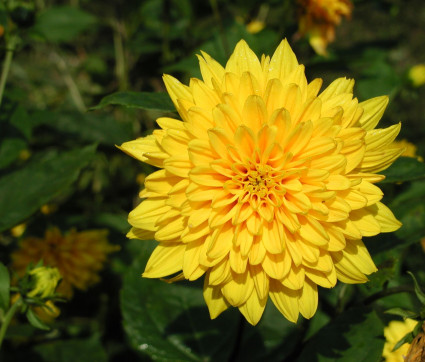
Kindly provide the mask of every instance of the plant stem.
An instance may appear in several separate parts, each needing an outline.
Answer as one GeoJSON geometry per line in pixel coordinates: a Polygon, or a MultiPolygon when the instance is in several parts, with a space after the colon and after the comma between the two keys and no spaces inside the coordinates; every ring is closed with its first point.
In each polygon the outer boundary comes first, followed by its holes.
{"type": "Polygon", "coordinates": [[[82,113],[86,112],[87,108],[86,107],[83,99],[77,85],[72,77],[66,62],[61,55],[53,51],[51,54],[52,59],[56,64],[57,67],[61,73],[64,81],[70,93],[72,99],[77,109],[82,113]]]}
{"type": "Polygon", "coordinates": [[[217,2],[217,0],[209,0],[210,5],[213,11],[213,16],[214,14],[215,19],[219,26],[219,32],[224,52],[227,58],[230,55],[229,46],[225,32],[225,31],[222,20],[219,10],[217,2]]]}
{"type": "Polygon", "coordinates": [[[124,35],[124,24],[119,22],[118,20],[114,20],[112,24],[113,30],[113,40],[114,44],[115,58],[116,62],[115,71],[118,81],[120,91],[128,90],[128,79],[127,68],[123,37],[124,35]]]}
{"type": "Polygon", "coordinates": [[[19,38],[15,35],[10,36],[6,41],[6,53],[5,58],[3,64],[1,76],[0,81],[0,107],[1,107],[4,91],[10,68],[13,56],[18,39],[19,38]]]}
{"type": "Polygon", "coordinates": [[[8,327],[15,313],[22,304],[23,301],[21,297],[10,307],[10,308],[4,317],[0,330],[0,349],[8,327]]]}
{"type": "Polygon", "coordinates": [[[363,302],[366,306],[382,298],[395,294],[408,292],[409,293],[414,293],[414,288],[410,286],[399,286],[397,287],[389,288],[371,295],[371,296],[367,297],[363,302]]]}

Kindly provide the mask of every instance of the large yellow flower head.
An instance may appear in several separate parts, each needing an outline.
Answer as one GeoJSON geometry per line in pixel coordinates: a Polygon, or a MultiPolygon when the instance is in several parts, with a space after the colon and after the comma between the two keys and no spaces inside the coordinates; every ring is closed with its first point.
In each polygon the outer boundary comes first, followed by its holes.
{"type": "Polygon", "coordinates": [[[93,284],[99,281],[99,272],[103,267],[107,259],[108,254],[117,250],[117,246],[112,245],[108,243],[106,230],[93,230],[78,232],[74,229],[70,230],[67,234],[63,235],[59,229],[55,227],[46,230],[44,238],[28,237],[20,241],[20,248],[13,252],[11,256],[12,260],[12,267],[17,273],[20,276],[24,275],[27,267],[31,263],[35,264],[41,260],[43,260],[44,265],[55,267],[59,270],[62,280],[57,290],[58,293],[66,297],[71,297],[73,293],[73,288],[84,290],[93,284]]]}
{"type": "Polygon", "coordinates": [[[395,351],[393,351],[394,346],[404,337],[407,333],[412,332],[418,322],[409,318],[404,321],[391,321],[384,329],[384,335],[386,339],[383,352],[383,356],[386,362],[403,362],[407,354],[410,344],[406,343],[399,348],[395,351]]]}
{"type": "Polygon", "coordinates": [[[318,299],[317,285],[327,288],[334,287],[338,279],[347,283],[363,283],[376,268],[361,238],[395,230],[401,226],[388,208],[380,202],[383,194],[374,184],[384,178],[375,173],[387,168],[403,151],[390,145],[400,130],[399,124],[383,129],[374,129],[388,102],[387,97],[379,97],[359,103],[352,93],[354,81],[340,77],[319,94],[322,80],[317,78],[309,84],[289,44],[283,40],[272,57],[263,56],[261,62],[244,41],[238,43],[225,68],[204,52],[199,58],[203,80],[192,79],[187,87],[169,75],[164,76],[165,85],[182,119],[160,118],[156,121],[161,128],[151,135],[123,144],[121,149],[136,158],[159,168],[145,179],[145,188],[139,196],[146,199],[129,214],[129,222],[133,227],[127,236],[142,239],[155,238],[159,243],[147,263],[143,277],[159,278],[182,272],[181,277],[194,281],[205,274],[204,297],[213,319],[231,305],[237,307],[251,324],[259,322],[269,296],[286,319],[296,322],[300,312],[306,319],[315,315],[318,299]]]}
{"type": "Polygon", "coordinates": [[[327,51],[326,50],[328,43],[333,42],[335,38],[335,26],[339,25],[343,17],[349,18],[351,16],[352,4],[350,0],[297,0],[301,8],[301,15],[299,21],[299,32],[301,36],[308,35],[310,43],[314,50],[319,54],[326,55],[327,51]]]}

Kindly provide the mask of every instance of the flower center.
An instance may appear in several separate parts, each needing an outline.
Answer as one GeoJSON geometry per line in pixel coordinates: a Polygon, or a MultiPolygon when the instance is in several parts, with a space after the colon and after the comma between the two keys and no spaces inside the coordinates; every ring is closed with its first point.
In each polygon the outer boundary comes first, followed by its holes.
{"type": "Polygon", "coordinates": [[[240,203],[249,202],[254,209],[258,209],[259,203],[264,202],[270,203],[274,206],[280,206],[286,190],[284,186],[284,181],[285,173],[282,171],[278,171],[271,167],[270,165],[258,163],[251,163],[242,165],[240,164],[234,167],[235,174],[229,184],[234,185],[230,188],[234,190],[240,190],[235,192],[239,194],[238,202],[240,203]]]}

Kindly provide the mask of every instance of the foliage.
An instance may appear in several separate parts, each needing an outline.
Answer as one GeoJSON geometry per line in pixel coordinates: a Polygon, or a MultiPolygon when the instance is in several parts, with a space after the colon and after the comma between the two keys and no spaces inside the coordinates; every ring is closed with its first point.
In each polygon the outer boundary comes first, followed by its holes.
{"type": "Polygon", "coordinates": [[[86,291],[78,291],[71,300],[60,304],[61,316],[48,324],[48,332],[36,328],[43,326],[31,311],[26,318],[18,315],[9,326],[0,354],[0,361],[32,360],[37,361],[184,361],[355,361],[380,361],[384,342],[383,327],[393,318],[415,317],[424,319],[419,292],[425,286],[424,253],[420,241],[425,235],[425,163],[404,156],[383,172],[387,178],[380,183],[386,202],[404,226],[395,233],[369,238],[365,242],[379,270],[367,284],[357,286],[338,284],[333,290],[321,290],[318,313],[310,320],[301,320],[295,325],[287,321],[269,304],[260,323],[255,327],[245,324],[236,311],[230,310],[211,322],[202,295],[202,284],[181,282],[173,284],[140,278],[154,242],[128,241],[124,235],[129,229],[125,216],[138,203],[136,179],[150,173],[152,168],[142,165],[120,152],[115,146],[149,133],[156,127],[155,119],[175,112],[161,80],[162,73],[171,74],[187,84],[191,77],[200,77],[195,55],[202,49],[223,64],[237,41],[243,37],[257,54],[269,54],[283,37],[288,38],[300,62],[306,65],[308,79],[322,77],[326,86],[335,77],[344,76],[356,78],[355,94],[362,100],[384,94],[390,95],[390,104],[382,120],[384,126],[402,122],[401,136],[418,146],[418,155],[425,155],[424,87],[413,87],[407,76],[408,70],[425,58],[423,25],[425,6],[422,0],[412,0],[407,7],[402,0],[353,1],[354,9],[351,21],[344,21],[337,29],[335,42],[329,45],[327,58],[315,54],[306,40],[297,38],[297,11],[294,0],[239,1],[149,0],[130,2],[6,0],[0,4],[0,55],[3,63],[0,90],[0,323],[11,306],[16,279],[9,258],[22,236],[43,236],[46,228],[53,225],[63,230],[108,228],[110,242],[121,246],[121,251],[113,255],[98,284],[86,291]],[[246,25],[253,20],[265,21],[265,28],[256,34],[249,33],[246,25]],[[415,283],[406,271],[414,272],[415,283]],[[390,318],[388,309],[397,315],[390,318]]]}

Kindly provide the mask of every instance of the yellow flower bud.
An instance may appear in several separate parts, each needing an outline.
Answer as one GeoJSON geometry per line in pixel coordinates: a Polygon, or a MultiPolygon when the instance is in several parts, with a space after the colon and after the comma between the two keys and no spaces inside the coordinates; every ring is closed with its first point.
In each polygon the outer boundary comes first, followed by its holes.
{"type": "Polygon", "coordinates": [[[30,297],[34,297],[47,298],[53,296],[58,283],[61,278],[58,268],[42,267],[38,267],[30,271],[30,275],[34,276],[35,280],[35,284],[33,289],[26,295],[30,297]]]}

